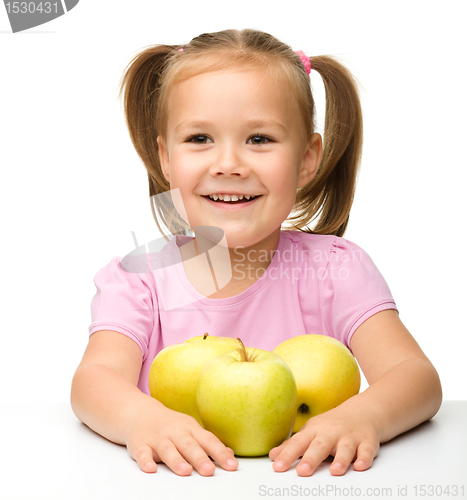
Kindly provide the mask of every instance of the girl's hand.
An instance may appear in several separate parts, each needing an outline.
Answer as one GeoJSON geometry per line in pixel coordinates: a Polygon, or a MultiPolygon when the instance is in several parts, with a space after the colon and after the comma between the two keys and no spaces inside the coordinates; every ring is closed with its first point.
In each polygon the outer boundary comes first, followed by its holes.
{"type": "Polygon", "coordinates": [[[115,443],[126,445],[131,456],[144,472],[157,472],[157,462],[165,462],[176,474],[185,476],[190,475],[194,467],[202,476],[212,476],[216,468],[210,457],[227,470],[232,471],[237,469],[238,463],[232,450],[224,446],[219,439],[205,429],[192,417],[169,409],[153,398],[141,392],[136,386],[140,373],[142,362],[141,348],[131,339],[117,332],[102,330],[91,335],[86,351],[73,379],[71,395],[71,401],[73,409],[78,418],[95,431],[115,443]]]}
{"type": "Polygon", "coordinates": [[[343,475],[354,460],[354,470],[361,471],[369,469],[379,450],[381,444],[429,419],[438,411],[442,400],[442,392],[438,374],[419,346],[402,323],[396,310],[384,310],[373,315],[357,328],[350,342],[352,350],[370,387],[329,411],[310,419],[299,432],[270,452],[274,470],[279,472],[288,470],[295,460],[303,456],[296,469],[299,476],[310,476],[328,455],[335,456],[330,468],[331,475],[343,475]]]}
{"type": "Polygon", "coordinates": [[[232,450],[224,446],[221,441],[210,432],[204,429],[193,417],[153,404],[149,400],[149,404],[138,413],[138,418],[133,420],[128,426],[125,437],[126,445],[131,457],[136,461],[143,472],[152,473],[156,472],[157,466],[156,462],[164,462],[172,471],[181,476],[189,476],[194,468],[201,476],[213,476],[216,467],[209,457],[216,461],[226,470],[233,471],[237,469],[238,463],[232,450]]]}
{"type": "Polygon", "coordinates": [[[343,475],[354,460],[354,471],[364,471],[370,467],[379,450],[380,442],[380,432],[370,420],[363,419],[360,415],[357,420],[347,413],[342,406],[311,418],[302,428],[302,429],[280,445],[270,451],[269,456],[274,462],[273,469],[277,472],[285,472],[298,458],[303,457],[296,468],[298,476],[311,476],[316,469],[329,455],[333,455],[334,459],[330,467],[331,474],[335,476],[343,475]]]}

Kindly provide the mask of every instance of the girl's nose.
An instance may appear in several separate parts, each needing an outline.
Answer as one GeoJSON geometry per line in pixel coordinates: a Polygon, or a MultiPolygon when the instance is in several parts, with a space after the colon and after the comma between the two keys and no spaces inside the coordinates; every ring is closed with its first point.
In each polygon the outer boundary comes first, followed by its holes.
{"type": "Polygon", "coordinates": [[[214,176],[218,176],[222,175],[240,177],[245,177],[249,174],[249,170],[241,159],[240,156],[233,146],[227,146],[223,148],[219,148],[217,157],[210,169],[210,174],[214,176]]]}

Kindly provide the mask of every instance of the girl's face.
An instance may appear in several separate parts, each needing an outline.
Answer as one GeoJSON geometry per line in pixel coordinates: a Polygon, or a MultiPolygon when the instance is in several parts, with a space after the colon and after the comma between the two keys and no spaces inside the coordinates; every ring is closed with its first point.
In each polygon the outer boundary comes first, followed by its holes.
{"type": "Polygon", "coordinates": [[[321,137],[316,133],[307,141],[299,108],[290,90],[282,84],[270,81],[257,71],[230,70],[207,73],[193,77],[174,87],[169,96],[166,140],[158,138],[160,159],[164,174],[173,189],[179,188],[190,226],[215,226],[223,229],[229,248],[247,247],[273,241],[277,244],[281,225],[293,209],[297,188],[309,182],[316,173],[322,153],[321,137]],[[244,198],[234,202],[211,199],[219,195],[244,198]]]}

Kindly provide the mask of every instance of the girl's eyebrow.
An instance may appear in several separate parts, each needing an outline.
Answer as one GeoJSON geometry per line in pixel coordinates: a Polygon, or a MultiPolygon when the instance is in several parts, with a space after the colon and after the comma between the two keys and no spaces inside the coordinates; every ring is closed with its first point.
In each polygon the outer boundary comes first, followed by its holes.
{"type": "MultiPolygon", "coordinates": [[[[246,128],[252,129],[271,128],[275,128],[286,134],[287,134],[288,130],[283,124],[278,121],[274,120],[250,120],[244,123],[246,128]]],[[[210,128],[214,126],[213,122],[206,120],[194,120],[192,121],[182,121],[175,127],[174,132],[177,133],[186,129],[192,130],[193,129],[206,129],[210,128]]]]}
{"type": "Polygon", "coordinates": [[[278,121],[272,119],[270,120],[254,120],[248,121],[245,125],[249,128],[255,129],[268,128],[273,128],[280,129],[283,133],[287,133],[289,131],[288,130],[283,124],[278,121]]]}
{"type": "Polygon", "coordinates": [[[205,120],[196,120],[192,121],[183,121],[181,122],[175,127],[174,132],[176,133],[180,131],[182,131],[186,129],[205,129],[213,126],[213,123],[209,121],[205,120]]]}

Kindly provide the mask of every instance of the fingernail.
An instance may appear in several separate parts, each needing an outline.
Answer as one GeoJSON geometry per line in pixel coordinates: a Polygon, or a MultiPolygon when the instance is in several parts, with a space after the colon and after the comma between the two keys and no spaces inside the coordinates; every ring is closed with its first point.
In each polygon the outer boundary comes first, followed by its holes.
{"type": "Polygon", "coordinates": [[[309,463],[305,463],[300,466],[301,470],[307,473],[311,472],[311,467],[309,463]]]}
{"type": "Polygon", "coordinates": [[[206,473],[210,472],[212,469],[212,464],[204,463],[201,467],[201,472],[206,473]]]}
{"type": "Polygon", "coordinates": [[[230,458],[226,461],[226,465],[230,467],[233,467],[237,465],[237,463],[236,459],[230,458]]]}
{"type": "Polygon", "coordinates": [[[178,467],[179,472],[184,472],[189,469],[189,468],[188,464],[184,463],[180,463],[178,467]]]}
{"type": "Polygon", "coordinates": [[[366,465],[364,461],[360,460],[354,463],[356,464],[353,466],[360,467],[366,467],[366,465]]]}
{"type": "Polygon", "coordinates": [[[286,467],[285,461],[284,463],[282,460],[278,460],[280,461],[275,462],[276,468],[282,469],[286,467]]]}

